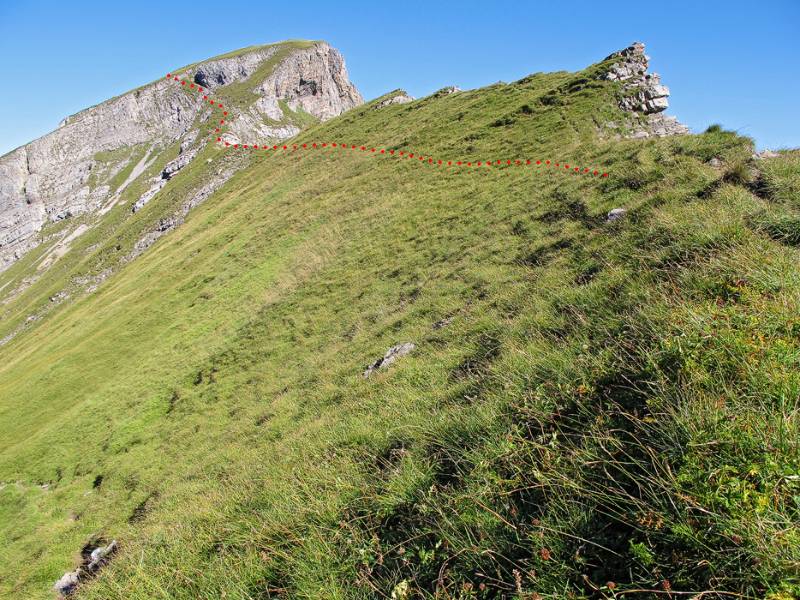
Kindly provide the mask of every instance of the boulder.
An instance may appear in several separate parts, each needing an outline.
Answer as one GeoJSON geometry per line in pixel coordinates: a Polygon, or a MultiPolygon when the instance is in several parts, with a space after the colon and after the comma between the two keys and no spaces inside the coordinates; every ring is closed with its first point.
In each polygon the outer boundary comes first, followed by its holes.
{"type": "Polygon", "coordinates": [[[110,558],[116,551],[118,546],[116,540],[112,540],[109,544],[105,546],[101,545],[93,549],[88,554],[85,554],[81,565],[76,569],[66,573],[54,584],[53,588],[62,598],[70,595],[74,593],[79,583],[93,576],[101,567],[107,563],[110,558]]]}
{"type": "Polygon", "coordinates": [[[406,342],[393,346],[386,352],[384,356],[378,359],[364,370],[363,376],[366,378],[370,377],[376,370],[386,368],[397,360],[413,351],[416,347],[414,343],[409,342],[406,342]]]}
{"type": "Polygon", "coordinates": [[[80,569],[75,569],[77,570],[65,573],[54,585],[54,590],[62,596],[66,596],[72,594],[75,590],[79,582],[80,576],[80,569]]]}
{"type": "Polygon", "coordinates": [[[403,104],[412,102],[415,98],[409,95],[403,90],[398,90],[391,96],[383,100],[376,105],[375,109],[383,108],[390,105],[397,104],[403,104]]]}
{"type": "Polygon", "coordinates": [[[607,222],[611,222],[616,221],[623,218],[627,214],[627,210],[623,208],[615,208],[608,212],[607,217],[607,222]]]}

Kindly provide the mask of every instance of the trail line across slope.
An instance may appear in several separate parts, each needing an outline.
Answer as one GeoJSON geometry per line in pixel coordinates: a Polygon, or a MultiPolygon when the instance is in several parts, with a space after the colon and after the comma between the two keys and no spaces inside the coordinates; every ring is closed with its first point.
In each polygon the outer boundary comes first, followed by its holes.
{"type": "MultiPolygon", "coordinates": [[[[215,140],[225,148],[236,150],[262,150],[276,152],[290,151],[339,150],[351,150],[400,159],[415,160],[416,164],[441,167],[470,168],[485,167],[534,166],[569,174],[608,177],[608,173],[593,168],[577,166],[569,163],[547,159],[496,159],[475,161],[449,160],[418,153],[369,146],[358,144],[335,142],[318,142],[298,144],[245,144],[231,143],[218,136],[215,140]]],[[[208,90],[190,81],[168,73],[165,77],[186,89],[201,94],[204,102],[208,102],[220,116],[219,124],[215,129],[215,133],[221,133],[221,127],[227,123],[228,111],[223,103],[209,97],[208,90]]]]}

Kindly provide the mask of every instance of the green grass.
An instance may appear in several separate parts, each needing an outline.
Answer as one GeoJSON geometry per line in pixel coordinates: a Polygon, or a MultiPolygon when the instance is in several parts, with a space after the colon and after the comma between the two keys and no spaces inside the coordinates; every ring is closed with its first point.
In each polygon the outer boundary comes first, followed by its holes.
{"type": "Polygon", "coordinates": [[[535,166],[449,170],[355,150],[250,156],[248,166],[137,260],[118,266],[140,235],[234,156],[209,146],[140,213],[118,206],[27,292],[5,307],[11,324],[80,270],[115,265],[120,270],[93,294],[66,302],[0,350],[0,497],[0,596],[43,598],[92,535],[120,541],[121,552],[78,596],[82,598],[572,598],[665,598],[667,589],[712,597],[793,598],[800,587],[798,415],[800,346],[798,249],[769,227],[794,222],[798,169],[795,152],[767,161],[750,161],[752,141],[725,131],[645,141],[598,140],[598,124],[619,118],[615,84],[596,81],[597,65],[582,73],[538,74],[517,82],[384,108],[361,107],[301,133],[296,142],[333,141],[407,150],[454,160],[545,158],[609,170],[609,179],[570,175],[535,166]],[[368,380],[362,369],[394,343],[416,342],[417,350],[368,380]],[[712,156],[760,170],[753,181],[721,174],[704,163],[712,156]],[[627,207],[625,219],[605,224],[608,209],[627,207]]]}

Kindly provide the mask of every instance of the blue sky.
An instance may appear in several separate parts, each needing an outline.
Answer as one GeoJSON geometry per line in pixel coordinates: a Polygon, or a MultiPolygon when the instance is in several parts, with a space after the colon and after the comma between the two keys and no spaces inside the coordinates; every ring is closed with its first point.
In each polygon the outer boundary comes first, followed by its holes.
{"type": "Polygon", "coordinates": [[[0,155],[53,129],[63,117],[162,76],[171,69],[244,46],[292,38],[325,39],[343,52],[353,81],[368,100],[399,86],[420,97],[451,83],[468,89],[501,81],[512,81],[536,71],[578,70],[637,40],[645,41],[653,69],[672,90],[670,113],[697,131],[716,121],[755,138],[759,148],[800,147],[800,67],[800,0],[636,2],[458,2],[244,2],[236,0],[203,1],[65,2],[0,0],[0,71],[4,84],[0,99],[0,155]]]}

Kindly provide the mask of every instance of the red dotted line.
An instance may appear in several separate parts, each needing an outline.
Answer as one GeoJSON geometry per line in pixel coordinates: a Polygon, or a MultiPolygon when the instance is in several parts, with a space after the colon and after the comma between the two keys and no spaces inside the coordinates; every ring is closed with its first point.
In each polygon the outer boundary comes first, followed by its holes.
{"type": "MultiPolygon", "coordinates": [[[[424,164],[440,166],[464,166],[468,167],[495,166],[528,166],[532,165],[549,167],[553,166],[573,174],[587,174],[592,176],[609,177],[608,173],[585,167],[580,167],[557,161],[525,159],[514,159],[475,161],[456,161],[439,159],[410,152],[340,143],[309,143],[284,145],[232,144],[219,137],[215,141],[224,144],[224,148],[257,150],[290,151],[329,148],[348,149],[412,159],[417,158],[419,164],[424,164]]],[[[179,84],[183,87],[203,93],[202,99],[208,102],[214,109],[222,111],[222,116],[214,133],[220,133],[222,127],[226,122],[225,117],[229,116],[224,104],[209,97],[206,90],[201,86],[169,73],[165,77],[179,84]]]]}

